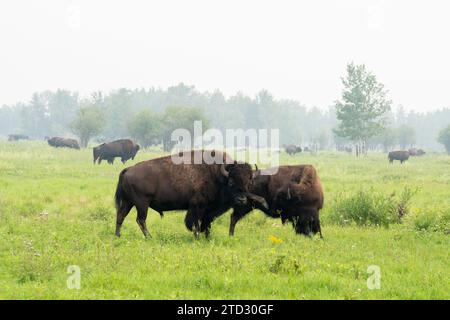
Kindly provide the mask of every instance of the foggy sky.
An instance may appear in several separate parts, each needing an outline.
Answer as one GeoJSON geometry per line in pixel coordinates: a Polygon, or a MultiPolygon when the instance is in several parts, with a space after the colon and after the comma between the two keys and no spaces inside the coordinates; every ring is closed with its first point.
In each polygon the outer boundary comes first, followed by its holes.
{"type": "Polygon", "coordinates": [[[108,91],[115,88],[166,87],[181,82],[196,86],[200,91],[219,89],[229,96],[239,91],[251,95],[264,88],[273,93],[276,98],[293,98],[308,106],[328,107],[340,96],[341,80],[347,62],[365,63],[386,86],[395,105],[401,104],[407,109],[423,111],[450,106],[449,82],[450,68],[450,25],[448,1],[267,1],[164,0],[140,1],[66,1],[56,0],[24,1],[1,1],[0,8],[0,105],[29,100],[34,91],[62,88],[79,91],[83,94],[97,90],[108,91]]]}

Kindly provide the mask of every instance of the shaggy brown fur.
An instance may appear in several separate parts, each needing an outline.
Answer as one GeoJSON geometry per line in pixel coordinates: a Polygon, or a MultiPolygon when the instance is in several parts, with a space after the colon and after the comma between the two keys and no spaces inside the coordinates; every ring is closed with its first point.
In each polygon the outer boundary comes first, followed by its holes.
{"type": "MultiPolygon", "coordinates": [[[[203,160],[201,164],[174,164],[170,155],[165,157],[142,162],[124,170],[120,174],[115,196],[117,215],[116,235],[120,237],[120,229],[123,221],[133,206],[138,210],[137,222],[145,236],[149,235],[146,225],[148,206],[157,211],[162,215],[164,211],[181,210],[188,210],[185,220],[186,227],[194,232],[197,238],[200,232],[204,232],[208,237],[211,223],[214,219],[234,205],[237,206],[246,205],[249,197],[260,206],[267,207],[264,199],[249,194],[249,190],[253,177],[253,173],[250,165],[237,163],[232,160],[227,154],[220,152],[212,152],[213,156],[217,159],[222,159],[222,164],[218,163],[208,164],[203,160]]],[[[180,154],[189,155],[192,163],[194,158],[204,159],[202,154],[209,151],[196,150],[180,154]]]]}
{"type": "Polygon", "coordinates": [[[56,148],[63,147],[71,148],[76,149],[80,149],[80,147],[77,140],[58,137],[53,137],[47,140],[47,141],[49,145],[56,148]]]}
{"type": "Polygon", "coordinates": [[[93,148],[94,165],[98,159],[98,163],[99,165],[103,160],[107,160],[108,164],[113,164],[115,158],[120,156],[122,163],[124,163],[131,158],[133,161],[137,153],[140,149],[139,145],[128,139],[124,139],[106,143],[104,143],[98,146],[93,148]]]}
{"type": "MultiPolygon", "coordinates": [[[[257,203],[254,207],[261,210],[269,216],[276,218],[281,218],[283,223],[291,221],[297,233],[307,234],[321,232],[320,228],[319,211],[323,205],[323,191],[320,180],[314,167],[310,165],[294,165],[292,166],[280,166],[276,174],[272,175],[268,175],[270,169],[264,171],[255,179],[250,191],[255,194],[265,198],[269,206],[269,210],[258,207],[257,203]]],[[[247,206],[235,207],[231,216],[230,229],[230,235],[234,234],[235,226],[238,221],[253,209],[251,202],[247,206]]]]}

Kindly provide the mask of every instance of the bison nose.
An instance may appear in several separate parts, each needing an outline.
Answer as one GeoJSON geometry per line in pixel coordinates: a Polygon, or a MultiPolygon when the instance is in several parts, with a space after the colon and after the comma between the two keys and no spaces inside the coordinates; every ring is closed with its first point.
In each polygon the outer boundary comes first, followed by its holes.
{"type": "Polygon", "coordinates": [[[247,202],[247,197],[242,195],[243,196],[236,196],[235,199],[235,203],[238,205],[245,205],[247,202]]]}

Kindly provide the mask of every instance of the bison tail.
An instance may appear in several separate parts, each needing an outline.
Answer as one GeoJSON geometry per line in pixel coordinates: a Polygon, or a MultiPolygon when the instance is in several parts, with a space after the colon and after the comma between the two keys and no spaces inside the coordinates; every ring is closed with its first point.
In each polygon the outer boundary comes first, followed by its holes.
{"type": "Polygon", "coordinates": [[[123,179],[125,172],[126,174],[127,169],[123,169],[125,170],[122,170],[119,176],[119,178],[115,194],[115,201],[116,209],[118,209],[122,206],[123,200],[124,200],[126,196],[123,187],[123,179]]]}
{"type": "Polygon", "coordinates": [[[187,213],[185,217],[185,220],[184,220],[186,228],[191,231],[193,231],[194,223],[195,223],[195,219],[194,215],[188,212],[187,213]]]}

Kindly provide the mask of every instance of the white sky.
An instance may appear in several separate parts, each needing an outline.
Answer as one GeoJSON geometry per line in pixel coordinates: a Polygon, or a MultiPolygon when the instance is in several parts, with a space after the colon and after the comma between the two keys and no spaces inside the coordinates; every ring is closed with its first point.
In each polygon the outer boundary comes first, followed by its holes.
{"type": "Polygon", "coordinates": [[[386,86],[395,105],[402,104],[405,108],[423,111],[450,106],[450,1],[360,1],[308,1],[190,0],[112,1],[54,0],[26,1],[1,1],[0,11],[0,105],[28,100],[34,91],[62,88],[79,91],[84,94],[96,90],[109,90],[121,87],[165,87],[182,82],[195,86],[202,91],[220,88],[227,96],[239,91],[252,95],[264,87],[278,98],[293,98],[308,106],[328,107],[340,96],[341,86],[340,79],[348,62],[365,63],[386,86]]]}

